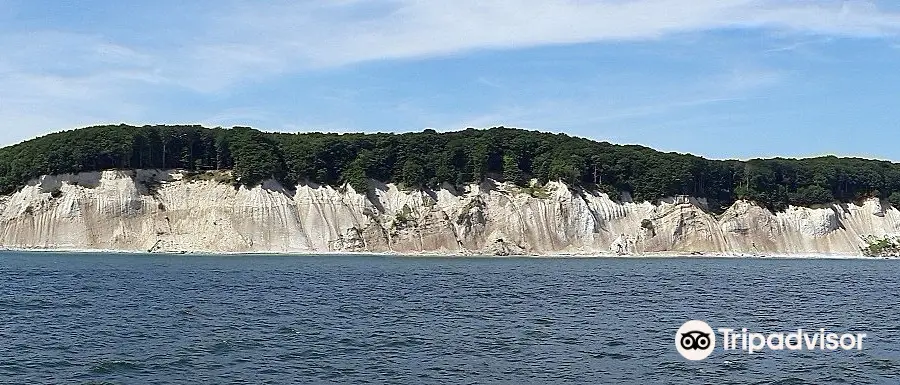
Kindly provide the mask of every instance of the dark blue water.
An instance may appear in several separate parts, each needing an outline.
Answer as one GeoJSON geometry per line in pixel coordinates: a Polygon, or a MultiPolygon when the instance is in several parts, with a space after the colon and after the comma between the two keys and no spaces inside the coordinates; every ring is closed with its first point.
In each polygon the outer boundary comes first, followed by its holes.
{"type": "Polygon", "coordinates": [[[897,384],[900,372],[900,263],[889,261],[835,260],[624,259],[462,259],[440,258],[235,256],[180,256],[0,253],[0,382],[14,384],[52,383],[169,384],[365,384],[612,384],[745,384],[817,384],[822,383],[897,384]],[[704,362],[686,362],[674,349],[674,331],[688,319],[707,320],[713,327],[735,326],[767,331],[790,331],[798,327],[819,327],[868,333],[864,351],[814,352],[771,352],[753,356],[717,351],[704,362]]]}

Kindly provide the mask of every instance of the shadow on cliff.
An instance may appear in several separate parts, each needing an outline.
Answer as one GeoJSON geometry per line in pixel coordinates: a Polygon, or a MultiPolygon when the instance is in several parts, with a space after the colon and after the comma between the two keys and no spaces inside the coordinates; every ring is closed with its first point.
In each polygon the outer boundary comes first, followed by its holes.
{"type": "MultiPolygon", "coordinates": [[[[284,187],[279,181],[271,179],[264,181],[257,187],[270,192],[280,193],[292,199],[294,198],[297,192],[296,189],[289,189],[284,187]]],[[[312,188],[319,188],[317,186],[312,188]]]]}
{"type": "Polygon", "coordinates": [[[45,176],[31,180],[26,184],[28,186],[38,187],[43,193],[59,191],[63,183],[76,186],[92,189],[99,187],[102,174],[101,172],[84,172],[77,174],[64,174],[56,176],[45,176]]]}

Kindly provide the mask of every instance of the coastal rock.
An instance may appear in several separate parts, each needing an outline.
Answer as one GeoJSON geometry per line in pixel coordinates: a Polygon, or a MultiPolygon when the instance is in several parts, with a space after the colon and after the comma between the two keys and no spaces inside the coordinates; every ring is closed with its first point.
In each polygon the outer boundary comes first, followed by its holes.
{"type": "Polygon", "coordinates": [[[271,179],[254,188],[237,187],[212,180],[190,178],[175,170],[139,170],[135,171],[110,171],[40,177],[9,196],[0,196],[0,247],[35,249],[89,249],[179,252],[278,252],[282,253],[373,252],[502,255],[690,253],[743,254],[747,253],[840,254],[860,255],[869,238],[900,235],[900,211],[875,199],[855,204],[836,204],[818,208],[792,207],[777,214],[751,202],[737,201],[719,216],[709,213],[706,200],[683,196],[653,202],[632,202],[627,195],[614,202],[604,193],[570,188],[561,182],[550,182],[539,193],[492,181],[458,188],[446,184],[435,191],[404,190],[395,185],[372,181],[372,190],[361,194],[348,186],[340,188],[310,184],[286,187],[271,179]]]}

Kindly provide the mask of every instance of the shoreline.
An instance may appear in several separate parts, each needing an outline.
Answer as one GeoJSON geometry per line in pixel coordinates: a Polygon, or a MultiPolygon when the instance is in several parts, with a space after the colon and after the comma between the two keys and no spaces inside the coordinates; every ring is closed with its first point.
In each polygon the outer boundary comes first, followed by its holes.
{"type": "Polygon", "coordinates": [[[188,256],[286,256],[355,256],[413,258],[488,258],[510,259],[515,258],[546,259],[773,259],[792,260],[807,259],[830,260],[900,260],[900,257],[878,256],[868,256],[857,254],[788,253],[730,253],[708,252],[681,252],[669,251],[638,254],[594,253],[566,253],[503,255],[492,255],[473,253],[407,252],[347,252],[325,251],[263,251],[241,252],[223,252],[194,250],[190,251],[161,251],[151,252],[140,250],[114,249],[45,248],[0,247],[0,253],[16,252],[23,253],[100,254],[143,255],[188,256]]]}

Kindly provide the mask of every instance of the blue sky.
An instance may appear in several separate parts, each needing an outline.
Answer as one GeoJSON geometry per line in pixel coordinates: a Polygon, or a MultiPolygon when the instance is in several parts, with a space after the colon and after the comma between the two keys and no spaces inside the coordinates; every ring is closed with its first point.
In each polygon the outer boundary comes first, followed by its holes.
{"type": "Polygon", "coordinates": [[[900,5],[890,2],[846,0],[420,0],[218,1],[0,0],[0,146],[59,130],[104,123],[195,123],[213,126],[249,125],[267,131],[399,132],[501,125],[572,134],[617,143],[638,143],[666,151],[688,152],[716,159],[833,154],[900,160],[900,5]]]}

